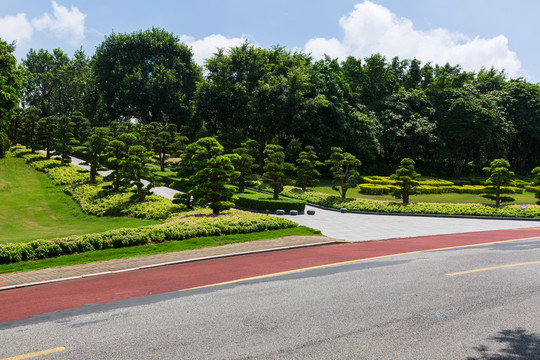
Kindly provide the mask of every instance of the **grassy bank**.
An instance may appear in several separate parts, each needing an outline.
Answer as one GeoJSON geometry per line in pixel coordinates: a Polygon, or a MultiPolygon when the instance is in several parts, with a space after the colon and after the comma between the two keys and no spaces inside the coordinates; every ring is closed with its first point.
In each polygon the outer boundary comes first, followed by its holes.
{"type": "Polygon", "coordinates": [[[0,243],[26,242],[37,238],[48,239],[66,236],[100,232],[117,228],[131,228],[146,225],[156,224],[159,222],[128,217],[98,217],[85,215],[76,202],[62,191],[62,187],[54,185],[46,175],[33,169],[26,165],[23,159],[14,157],[9,154],[6,158],[0,159],[0,222],[2,226],[0,232],[0,243]]]}

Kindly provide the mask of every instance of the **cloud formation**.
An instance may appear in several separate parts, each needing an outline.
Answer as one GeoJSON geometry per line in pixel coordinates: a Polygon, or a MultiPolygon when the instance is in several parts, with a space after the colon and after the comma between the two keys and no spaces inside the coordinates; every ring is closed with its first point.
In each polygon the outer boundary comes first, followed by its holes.
{"type": "Polygon", "coordinates": [[[41,17],[28,20],[26,14],[22,13],[12,16],[0,17],[0,38],[5,41],[10,42],[14,41],[18,44],[23,44],[30,41],[35,30],[40,31],[49,31],[55,36],[73,46],[79,46],[84,39],[86,14],[82,13],[77,7],[68,8],[57,4],[56,1],[52,1],[53,13],[52,17],[49,13],[44,13],[41,17]]]}
{"type": "Polygon", "coordinates": [[[10,43],[15,41],[17,44],[22,43],[30,40],[33,32],[33,28],[28,19],[26,14],[21,13],[14,16],[7,16],[0,18],[0,38],[4,41],[10,43]]]}
{"type": "Polygon", "coordinates": [[[32,25],[39,31],[48,30],[61,39],[66,41],[74,46],[80,45],[84,37],[84,35],[86,14],[82,13],[77,7],[72,6],[70,10],[66,7],[57,4],[56,1],[52,1],[53,15],[46,13],[41,17],[32,19],[32,25]]]}
{"type": "Polygon", "coordinates": [[[196,41],[194,37],[187,35],[181,35],[179,38],[181,42],[192,48],[193,56],[195,62],[200,65],[203,65],[205,60],[212,57],[220,47],[226,49],[241,45],[245,40],[245,38],[228,38],[219,34],[213,34],[196,41]]]}
{"type": "Polygon", "coordinates": [[[466,35],[439,28],[427,31],[416,30],[412,21],[406,18],[399,18],[387,8],[366,0],[355,6],[354,10],[340,19],[339,23],[344,32],[344,36],[342,40],[335,39],[317,38],[312,39],[305,44],[304,50],[311,53],[314,57],[319,58],[326,54],[333,58],[344,60],[348,55],[362,58],[378,53],[390,58],[397,56],[403,59],[409,59],[416,58],[425,63],[430,62],[443,65],[448,62],[453,65],[459,64],[466,70],[472,70],[477,71],[483,67],[487,68],[494,67],[498,69],[505,69],[510,76],[517,76],[522,72],[521,65],[516,53],[510,50],[508,46],[508,39],[502,35],[492,38],[471,38],[466,35]]]}

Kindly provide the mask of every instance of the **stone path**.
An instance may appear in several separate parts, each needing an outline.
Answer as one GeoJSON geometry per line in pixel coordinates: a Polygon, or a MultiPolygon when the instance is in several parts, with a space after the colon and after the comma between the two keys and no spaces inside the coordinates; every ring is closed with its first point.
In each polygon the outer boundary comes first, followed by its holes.
{"type": "Polygon", "coordinates": [[[334,238],[349,241],[363,241],[420,236],[449,234],[490,230],[496,230],[520,228],[540,227],[540,221],[488,219],[453,218],[441,217],[413,216],[394,215],[341,213],[336,211],[325,210],[309,206],[305,209],[315,210],[315,215],[299,215],[295,216],[285,215],[285,217],[305,226],[320,230],[324,235],[334,238]]]}

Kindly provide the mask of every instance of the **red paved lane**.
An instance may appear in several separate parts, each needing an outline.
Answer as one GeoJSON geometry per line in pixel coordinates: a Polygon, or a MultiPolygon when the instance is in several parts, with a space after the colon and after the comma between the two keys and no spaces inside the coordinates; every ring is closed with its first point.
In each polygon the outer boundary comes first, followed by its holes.
{"type": "Polygon", "coordinates": [[[286,271],[341,262],[409,252],[527,238],[540,237],[540,227],[534,228],[477,232],[368,242],[339,244],[286,250],[208,260],[108,275],[99,276],[10,290],[0,291],[0,322],[22,319],[38,314],[80,307],[90,303],[107,303],[137,297],[168,292],[286,271]]]}

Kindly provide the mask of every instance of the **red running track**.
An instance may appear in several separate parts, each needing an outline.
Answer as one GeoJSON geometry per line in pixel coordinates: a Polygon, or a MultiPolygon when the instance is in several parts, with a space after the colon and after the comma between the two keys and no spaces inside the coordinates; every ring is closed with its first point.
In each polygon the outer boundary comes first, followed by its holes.
{"type": "Polygon", "coordinates": [[[80,307],[90,303],[105,303],[123,300],[133,297],[138,297],[187,289],[299,269],[337,263],[412,252],[528,238],[540,238],[540,227],[535,228],[489,231],[420,237],[356,243],[347,243],[276,251],[193,262],[114,274],[70,280],[9,290],[0,291],[0,322],[19,320],[34,315],[80,307]]]}

